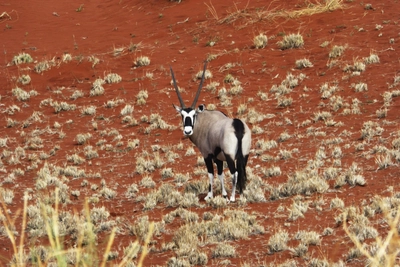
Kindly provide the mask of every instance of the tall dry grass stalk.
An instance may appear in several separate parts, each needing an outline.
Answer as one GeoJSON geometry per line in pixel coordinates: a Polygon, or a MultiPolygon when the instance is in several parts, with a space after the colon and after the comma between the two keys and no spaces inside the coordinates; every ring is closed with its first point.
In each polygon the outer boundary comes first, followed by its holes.
{"type": "MultiPolygon", "coordinates": [[[[6,264],[13,267],[36,266],[47,266],[51,262],[57,264],[57,266],[92,266],[97,265],[103,267],[108,265],[108,258],[115,240],[116,228],[113,228],[109,236],[107,245],[104,252],[99,252],[97,245],[94,227],[90,219],[90,209],[87,199],[84,205],[84,211],[88,227],[86,234],[89,234],[88,242],[83,246],[85,231],[83,226],[78,227],[80,232],[78,236],[77,246],[72,248],[65,248],[58,226],[59,210],[59,189],[55,189],[55,196],[54,211],[49,211],[43,203],[41,206],[41,216],[43,216],[49,245],[48,253],[43,261],[40,259],[36,262],[29,261],[26,252],[29,240],[26,240],[25,235],[27,225],[28,195],[25,193],[22,213],[23,215],[20,233],[22,233],[18,244],[16,235],[17,226],[15,222],[22,210],[17,211],[15,217],[11,218],[7,211],[8,209],[3,200],[1,202],[0,216],[5,218],[3,221],[5,232],[12,245],[14,256],[10,259],[2,258],[2,263],[6,261],[6,264]],[[75,254],[74,265],[66,258],[68,254],[75,254]],[[98,257],[99,255],[103,255],[100,263],[98,257]]],[[[127,251],[121,261],[114,265],[119,267],[126,266],[142,247],[142,252],[137,263],[137,267],[142,267],[145,258],[148,254],[148,246],[154,231],[154,223],[150,223],[149,230],[143,245],[141,246],[138,240],[133,243],[127,251]]]]}
{"type": "MultiPolygon", "coordinates": [[[[9,238],[13,248],[15,259],[15,265],[11,264],[11,266],[25,266],[24,259],[24,247],[25,231],[22,231],[20,241],[18,246],[17,241],[12,229],[15,229],[15,219],[11,219],[7,211],[8,209],[5,203],[2,199],[1,201],[2,205],[2,209],[0,209],[0,216],[6,219],[2,221],[6,232],[9,238]]],[[[28,197],[26,192],[24,198],[23,216],[22,225],[22,229],[25,229],[26,227],[27,218],[26,217],[27,203],[28,197]]],[[[15,217],[16,218],[18,217],[21,211],[18,210],[15,217]]]]}
{"type": "Polygon", "coordinates": [[[389,230],[386,237],[382,239],[380,236],[376,237],[375,240],[376,248],[372,248],[360,242],[356,235],[350,232],[347,225],[347,219],[343,219],[343,227],[346,233],[350,238],[357,248],[367,259],[368,263],[366,263],[366,266],[375,267],[380,267],[395,266],[397,256],[400,252],[400,248],[399,244],[400,240],[399,236],[398,227],[400,220],[400,205],[396,211],[395,217],[392,216],[394,210],[384,211],[385,216],[389,226],[389,230]]]}

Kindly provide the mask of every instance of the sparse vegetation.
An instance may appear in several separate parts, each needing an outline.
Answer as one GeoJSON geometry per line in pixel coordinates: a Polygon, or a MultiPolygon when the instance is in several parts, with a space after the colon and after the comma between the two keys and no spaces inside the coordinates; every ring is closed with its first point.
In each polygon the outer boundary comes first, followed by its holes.
{"type": "MultiPolygon", "coordinates": [[[[145,266],[153,264],[171,266],[395,266],[398,262],[398,245],[400,193],[395,179],[400,161],[400,135],[397,110],[400,93],[400,75],[396,74],[398,36],[391,34],[398,22],[391,16],[397,9],[396,4],[383,1],[378,6],[354,1],[327,0],[300,3],[293,7],[283,0],[264,7],[262,3],[238,2],[227,8],[217,0],[192,10],[190,1],[132,8],[125,5],[118,13],[118,21],[136,20],[127,37],[124,23],[113,23],[114,16],[107,16],[108,23],[97,23],[97,31],[110,34],[108,40],[98,39],[100,35],[87,35],[87,19],[94,18],[89,6],[75,5],[79,34],[68,38],[59,33],[54,45],[65,41],[65,48],[41,46],[45,41],[33,26],[23,36],[25,18],[17,9],[0,14],[5,36],[0,98],[0,129],[0,233],[3,252],[0,266],[145,266]],[[247,123],[253,135],[247,169],[247,183],[243,194],[233,202],[222,196],[222,181],[229,196],[232,191],[232,176],[225,162],[222,176],[214,165],[214,176],[209,175],[203,156],[182,134],[182,122],[174,115],[171,105],[177,101],[170,81],[169,64],[179,67],[180,93],[188,98],[193,98],[203,72],[198,69],[205,57],[210,62],[198,103],[207,106],[207,112],[218,110],[231,117],[238,117],[247,123]],[[171,16],[170,10],[186,6],[187,14],[182,18],[171,16]],[[213,184],[214,197],[205,201],[211,180],[213,184]],[[167,30],[167,35],[147,30],[149,26],[167,30]],[[338,14],[345,19],[338,22],[338,14]]],[[[64,10],[58,9],[52,14],[57,23],[45,26],[49,36],[54,36],[53,27],[61,23],[69,30],[64,10]]],[[[107,6],[107,11],[113,15],[117,7],[107,6]]],[[[43,19],[38,15],[33,24],[43,19]]]]}

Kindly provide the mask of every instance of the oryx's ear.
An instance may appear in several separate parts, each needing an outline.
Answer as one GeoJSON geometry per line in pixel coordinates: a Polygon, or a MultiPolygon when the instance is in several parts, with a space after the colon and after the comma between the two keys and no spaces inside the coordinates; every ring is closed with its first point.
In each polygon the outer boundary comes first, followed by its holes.
{"type": "Polygon", "coordinates": [[[174,108],[175,108],[178,113],[180,113],[182,109],[182,108],[173,104],[172,104],[174,108]]]}
{"type": "Polygon", "coordinates": [[[199,113],[203,112],[206,108],[204,104],[202,104],[198,106],[197,112],[199,113]]]}

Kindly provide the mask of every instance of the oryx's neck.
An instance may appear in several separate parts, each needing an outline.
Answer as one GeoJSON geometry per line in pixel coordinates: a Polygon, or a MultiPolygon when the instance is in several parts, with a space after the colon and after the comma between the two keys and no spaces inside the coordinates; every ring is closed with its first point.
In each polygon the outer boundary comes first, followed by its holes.
{"type": "Polygon", "coordinates": [[[205,136],[203,121],[204,123],[204,114],[201,113],[197,115],[195,124],[193,128],[193,133],[189,138],[198,148],[201,143],[201,140],[208,137],[205,136]]]}

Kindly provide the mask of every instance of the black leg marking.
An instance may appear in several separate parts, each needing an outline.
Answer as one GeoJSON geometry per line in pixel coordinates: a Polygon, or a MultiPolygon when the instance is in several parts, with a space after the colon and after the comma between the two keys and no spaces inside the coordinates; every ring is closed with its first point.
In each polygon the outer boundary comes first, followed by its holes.
{"type": "Polygon", "coordinates": [[[214,176],[213,161],[213,156],[214,155],[210,154],[206,157],[208,158],[204,158],[205,162],[207,168],[210,181],[209,184],[209,191],[208,189],[209,195],[206,197],[208,198],[211,193],[212,195],[213,174],[214,176]]]}
{"type": "Polygon", "coordinates": [[[222,175],[223,171],[223,161],[219,160],[215,158],[214,160],[215,164],[216,162],[218,175],[222,175]]]}
{"type": "Polygon", "coordinates": [[[230,156],[230,155],[225,154],[226,161],[228,165],[228,167],[230,171],[230,172],[232,175],[235,174],[236,170],[234,159],[231,157],[230,156]]]}
{"type": "Polygon", "coordinates": [[[208,158],[204,158],[208,173],[214,174],[213,161],[213,156],[214,155],[210,154],[206,157],[208,158]]]}

